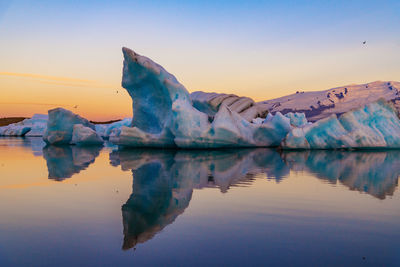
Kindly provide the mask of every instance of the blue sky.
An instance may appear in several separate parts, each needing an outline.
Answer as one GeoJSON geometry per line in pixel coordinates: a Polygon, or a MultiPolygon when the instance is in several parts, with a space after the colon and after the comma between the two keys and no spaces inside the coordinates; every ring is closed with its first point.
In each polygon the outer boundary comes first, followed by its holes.
{"type": "MultiPolygon", "coordinates": [[[[200,90],[232,93],[249,96],[259,100],[280,96],[298,90],[320,90],[352,83],[362,83],[377,80],[400,80],[400,1],[8,1],[0,0],[0,72],[43,75],[95,81],[103,86],[88,88],[64,84],[45,86],[32,78],[0,75],[0,89],[6,93],[9,102],[32,102],[33,96],[42,102],[56,103],[62,94],[65,101],[76,101],[76,95],[80,94],[81,107],[87,107],[83,112],[88,113],[96,101],[102,106],[106,103],[111,89],[120,86],[122,62],[121,47],[126,46],[155,60],[176,76],[191,91],[200,90]],[[91,96],[92,105],[84,101],[86,96],[91,96]]],[[[130,100],[121,95],[111,109],[124,106],[123,115],[130,107],[130,100]]],[[[7,108],[0,108],[0,112],[7,112],[7,108]]]]}

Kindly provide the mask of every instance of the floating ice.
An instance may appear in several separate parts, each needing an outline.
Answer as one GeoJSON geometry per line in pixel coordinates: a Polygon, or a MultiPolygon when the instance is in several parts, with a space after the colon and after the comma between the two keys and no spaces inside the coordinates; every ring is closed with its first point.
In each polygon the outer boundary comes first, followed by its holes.
{"type": "Polygon", "coordinates": [[[80,124],[91,129],[95,132],[95,126],[87,120],[72,112],[68,110],[61,108],[57,108],[48,111],[49,116],[47,125],[47,129],[43,136],[43,140],[48,144],[60,145],[67,144],[71,144],[73,133],[74,125],[80,124]]]}
{"type": "Polygon", "coordinates": [[[25,119],[20,122],[11,124],[6,126],[0,127],[0,136],[42,136],[47,126],[47,120],[48,116],[43,114],[35,114],[31,117],[33,118],[25,119]]]}
{"type": "Polygon", "coordinates": [[[282,143],[282,148],[293,149],[328,149],[351,148],[400,148],[400,122],[393,105],[386,102],[383,99],[376,102],[368,104],[364,106],[345,113],[338,118],[334,115],[301,128],[295,128],[291,130],[282,143]]]}
{"type": "Polygon", "coordinates": [[[76,124],[73,126],[73,130],[71,144],[82,145],[80,146],[89,145],[98,145],[103,144],[103,140],[96,132],[96,131],[88,127],[86,127],[81,124],[76,124]]]}
{"type": "Polygon", "coordinates": [[[291,128],[290,119],[285,117],[278,113],[268,123],[256,124],[250,122],[254,116],[245,116],[241,112],[250,108],[255,102],[248,98],[240,98],[236,96],[220,97],[211,101],[214,106],[201,107],[202,97],[193,95],[198,104],[193,106],[188,91],[176,79],[163,68],[146,57],[139,55],[127,48],[123,48],[124,62],[122,85],[128,92],[132,98],[133,104],[133,117],[131,127],[122,126],[120,131],[113,132],[110,136],[110,141],[115,144],[129,146],[177,147],[186,148],[251,147],[262,146],[278,146],[291,128]]]}

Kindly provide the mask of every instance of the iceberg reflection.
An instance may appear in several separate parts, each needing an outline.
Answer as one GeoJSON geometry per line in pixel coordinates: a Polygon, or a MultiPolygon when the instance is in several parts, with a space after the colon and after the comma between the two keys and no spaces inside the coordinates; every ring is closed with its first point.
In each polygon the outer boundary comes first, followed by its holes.
{"type": "Polygon", "coordinates": [[[71,177],[82,170],[86,169],[89,165],[93,163],[98,155],[102,147],[95,147],[97,146],[90,147],[68,146],[47,146],[43,148],[43,156],[46,161],[48,170],[48,178],[53,179],[57,181],[61,181],[67,178],[71,177]]]}
{"type": "Polygon", "coordinates": [[[175,220],[188,206],[192,196],[193,189],[199,189],[207,187],[218,187],[222,193],[228,192],[229,187],[250,185],[254,180],[256,175],[265,174],[268,179],[276,179],[277,182],[289,175],[290,170],[307,172],[330,183],[340,182],[351,190],[355,190],[366,193],[383,200],[387,195],[392,195],[397,186],[400,172],[400,151],[372,152],[326,151],[300,151],[279,153],[270,149],[241,150],[194,151],[125,150],[115,151],[110,154],[111,164],[115,166],[121,165],[122,170],[131,170],[133,175],[133,182],[132,193],[122,208],[122,214],[124,238],[123,249],[127,250],[154,237],[160,231],[175,220]]]}
{"type": "Polygon", "coordinates": [[[133,178],[132,194],[122,208],[122,215],[124,230],[124,240],[123,249],[129,249],[140,243],[146,242],[165,227],[173,222],[188,206],[192,196],[193,189],[198,189],[206,187],[218,187],[224,194],[232,186],[246,186],[252,183],[255,174],[265,172],[268,176],[281,177],[288,174],[289,170],[284,164],[278,153],[272,150],[263,149],[249,150],[199,151],[194,152],[184,151],[129,150],[115,151],[110,154],[111,164],[115,166],[120,165],[123,170],[132,170],[133,178]],[[276,168],[270,168],[275,164],[276,168]]]}
{"type": "Polygon", "coordinates": [[[292,170],[303,170],[311,173],[317,177],[328,181],[333,184],[339,182],[347,187],[351,190],[367,193],[377,198],[382,199],[393,194],[398,184],[398,178],[400,174],[400,151],[394,150],[386,151],[310,151],[298,152],[294,151],[281,154],[292,170]]]}

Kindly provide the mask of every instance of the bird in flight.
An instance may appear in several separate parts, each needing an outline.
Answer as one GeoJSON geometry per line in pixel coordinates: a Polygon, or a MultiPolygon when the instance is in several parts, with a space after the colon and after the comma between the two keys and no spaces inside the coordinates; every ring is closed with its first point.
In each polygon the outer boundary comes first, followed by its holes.
{"type": "Polygon", "coordinates": [[[366,41],[363,41],[364,46],[366,43],[366,41]]]}
{"type": "Polygon", "coordinates": [[[75,105],[74,107],[75,109],[78,108],[78,105],[75,105]]]}

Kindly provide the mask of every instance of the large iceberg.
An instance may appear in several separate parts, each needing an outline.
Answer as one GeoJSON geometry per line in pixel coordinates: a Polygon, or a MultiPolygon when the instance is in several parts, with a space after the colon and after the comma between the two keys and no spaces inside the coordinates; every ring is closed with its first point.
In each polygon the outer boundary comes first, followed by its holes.
{"type": "Polygon", "coordinates": [[[132,99],[133,117],[109,124],[95,125],[70,111],[60,108],[49,110],[49,116],[37,115],[28,120],[0,128],[0,135],[27,136],[42,136],[46,144],[57,145],[73,144],[82,145],[103,144],[103,139],[109,139],[111,143],[121,146],[140,147],[203,148],[248,147],[275,147],[280,146],[285,149],[329,149],[352,148],[400,148],[400,122],[396,112],[396,107],[400,100],[398,87],[400,83],[392,82],[377,82],[363,85],[332,89],[328,91],[307,93],[298,92],[289,98],[284,97],[285,103],[266,101],[258,103],[249,98],[228,94],[197,92],[190,94],[178,80],[161,66],[150,59],[140,55],[127,48],[123,48],[124,61],[123,66],[122,86],[127,90],[132,99]],[[382,93],[382,100],[374,102],[359,92],[372,92],[374,101],[378,93],[382,93]],[[292,98],[299,103],[298,109],[292,102],[292,98]],[[351,105],[359,108],[350,111],[351,105]],[[315,103],[304,109],[307,103],[315,103]]]}
{"type": "Polygon", "coordinates": [[[352,148],[400,148],[400,122],[393,104],[387,102],[383,99],[378,101],[342,114],[339,118],[334,114],[327,118],[322,119],[312,124],[301,127],[293,128],[282,142],[282,147],[286,149],[329,149],[352,148]]]}
{"type": "MultiPolygon", "coordinates": [[[[245,98],[236,101],[237,105],[228,104],[222,100],[217,101],[218,111],[215,107],[215,113],[202,109],[200,104],[193,105],[190,95],[183,85],[179,83],[175,77],[150,59],[140,55],[127,48],[123,48],[124,61],[122,85],[128,92],[132,98],[133,116],[131,127],[122,126],[120,131],[113,132],[110,136],[110,141],[118,145],[140,147],[140,146],[194,148],[245,147],[278,146],[291,128],[290,119],[278,113],[270,121],[260,124],[250,122],[252,117],[241,116],[237,111],[251,107],[253,101],[245,98]]],[[[197,97],[198,103],[201,97],[197,97]]]]}

